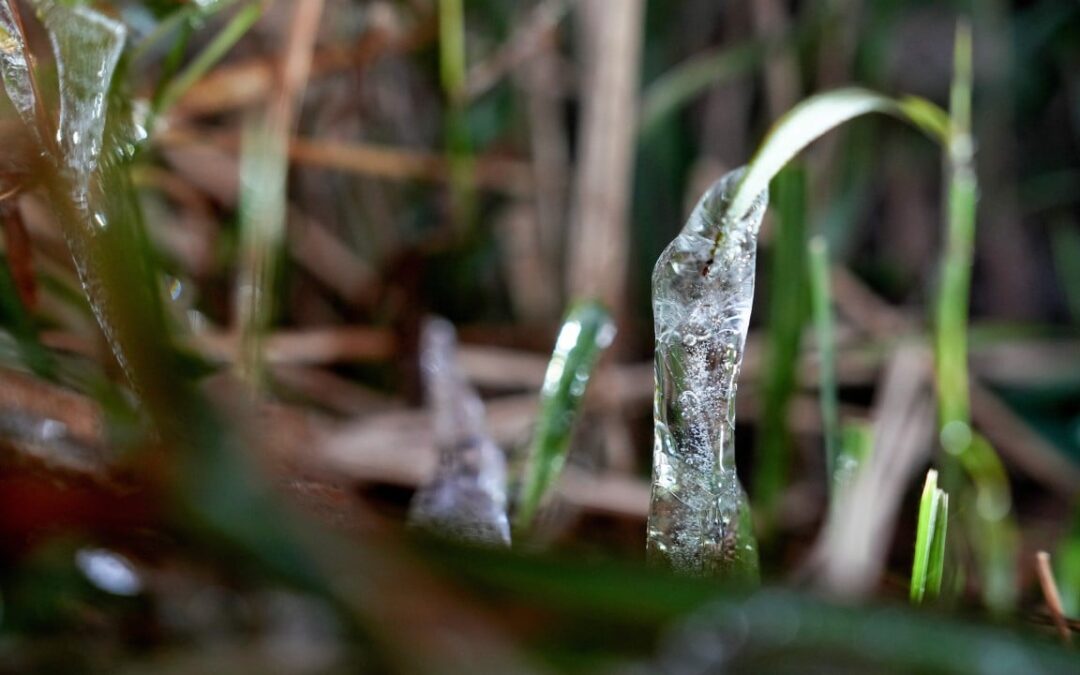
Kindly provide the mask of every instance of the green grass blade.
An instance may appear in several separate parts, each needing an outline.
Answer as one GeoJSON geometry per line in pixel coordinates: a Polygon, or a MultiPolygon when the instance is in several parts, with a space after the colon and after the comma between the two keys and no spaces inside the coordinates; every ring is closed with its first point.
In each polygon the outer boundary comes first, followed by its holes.
{"type": "Polygon", "coordinates": [[[844,88],[812,96],[793,108],[774,124],[747,167],[747,172],[732,198],[729,211],[737,217],[748,210],[754,199],[795,155],[822,135],[849,120],[870,113],[881,113],[891,115],[909,122],[937,141],[944,142],[947,137],[947,115],[932,103],[913,97],[895,99],[861,88],[844,88]]]}
{"type": "Polygon", "coordinates": [[[569,448],[570,435],[592,371],[603,351],[613,340],[616,329],[609,312],[596,301],[583,301],[575,304],[567,313],[548,367],[541,393],[539,416],[526,462],[515,525],[519,529],[525,529],[530,525],[537,510],[562,470],[569,448]]]}
{"type": "Polygon", "coordinates": [[[824,235],[815,235],[808,245],[808,265],[814,330],[819,353],[819,397],[823,426],[826,471],[830,492],[837,488],[839,464],[837,460],[839,419],[836,374],[835,330],[833,312],[828,245],[824,235]]]}
{"type": "MultiPolygon", "coordinates": [[[[915,604],[920,604],[926,596],[929,579],[936,574],[940,588],[941,570],[931,571],[934,541],[937,535],[937,530],[942,527],[938,520],[941,510],[940,502],[943,493],[937,486],[937,471],[930,469],[927,474],[920,502],[915,549],[910,589],[910,599],[915,604]]],[[[944,532],[940,537],[944,540],[944,532]]]]}
{"type": "Polygon", "coordinates": [[[768,523],[787,479],[791,439],[787,421],[790,402],[796,387],[796,367],[803,330],[807,320],[806,237],[806,173],[803,168],[793,165],[781,171],[773,185],[773,202],[777,208],[776,233],[773,238],[770,265],[769,311],[767,325],[767,370],[764,376],[764,402],[763,421],[757,443],[754,495],[759,514],[768,523]]]}
{"type": "Polygon", "coordinates": [[[972,59],[971,27],[962,21],[956,31],[953,81],[950,93],[950,133],[944,160],[946,170],[945,241],[940,265],[941,279],[935,305],[934,337],[935,353],[935,375],[941,443],[946,453],[943,465],[943,483],[965,503],[965,529],[962,535],[975,554],[985,605],[998,612],[1009,610],[1016,602],[1015,567],[1018,553],[1015,521],[1010,514],[1011,494],[1006,472],[992,446],[973,432],[970,426],[968,351],[968,316],[975,233],[978,183],[973,160],[974,144],[971,133],[972,59]],[[969,490],[962,481],[961,472],[972,485],[969,490]]]}
{"type": "Polygon", "coordinates": [[[934,528],[930,543],[928,562],[926,574],[925,589],[926,596],[932,599],[938,597],[941,591],[945,559],[949,503],[949,497],[947,493],[939,491],[940,495],[937,501],[937,510],[934,521],[934,528]]]}
{"type": "Polygon", "coordinates": [[[960,427],[968,425],[970,416],[969,405],[967,357],[967,328],[971,270],[974,242],[977,190],[977,182],[973,165],[973,141],[970,134],[971,58],[970,30],[962,24],[957,33],[956,56],[956,70],[950,98],[951,114],[950,124],[951,132],[946,149],[947,193],[945,246],[941,265],[942,275],[936,305],[935,342],[939,421],[946,451],[956,456],[965,450],[964,445],[949,444],[949,440],[970,441],[970,433],[962,433],[960,427]]]}
{"type": "Polygon", "coordinates": [[[757,67],[771,50],[771,44],[761,40],[755,40],[746,43],[698,55],[676,66],[650,84],[643,93],[641,119],[639,131],[642,136],[654,133],[666,118],[706,89],[747,73],[757,67]]]}
{"type": "Polygon", "coordinates": [[[179,100],[182,95],[220,61],[257,21],[261,17],[263,10],[263,2],[251,2],[239,10],[236,14],[193,61],[173,79],[158,98],[155,113],[159,114],[168,109],[179,100]]]}

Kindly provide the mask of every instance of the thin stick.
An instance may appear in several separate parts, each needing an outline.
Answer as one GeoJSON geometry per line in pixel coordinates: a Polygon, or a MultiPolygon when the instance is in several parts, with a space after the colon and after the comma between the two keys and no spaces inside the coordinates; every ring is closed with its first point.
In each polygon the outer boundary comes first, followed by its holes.
{"type": "Polygon", "coordinates": [[[586,39],[592,40],[583,85],[583,113],[581,125],[582,158],[578,168],[574,214],[570,239],[568,288],[573,296],[599,298],[617,315],[625,297],[623,292],[630,239],[626,230],[635,143],[636,114],[644,11],[643,0],[623,0],[616,2],[586,0],[578,5],[584,22],[586,39]]]}
{"type": "Polygon", "coordinates": [[[555,28],[563,18],[572,0],[542,0],[531,11],[503,46],[486,59],[469,70],[464,83],[464,97],[471,100],[483,95],[493,87],[509,73],[542,49],[546,38],[555,28]]]}
{"type": "Polygon", "coordinates": [[[1053,574],[1050,562],[1050,554],[1044,550],[1036,553],[1036,567],[1041,588],[1049,610],[1064,644],[1071,645],[1072,639],[1071,631],[1065,619],[1059,591],[1053,574]]]}

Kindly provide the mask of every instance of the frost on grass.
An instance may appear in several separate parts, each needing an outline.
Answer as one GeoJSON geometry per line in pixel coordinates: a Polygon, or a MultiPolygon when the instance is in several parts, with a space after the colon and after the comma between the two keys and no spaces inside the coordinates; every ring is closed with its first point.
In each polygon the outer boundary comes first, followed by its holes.
{"type": "MultiPolygon", "coordinates": [[[[114,335],[113,325],[106,319],[109,304],[102,291],[98,273],[93,269],[91,249],[95,237],[108,223],[106,201],[120,199],[101,186],[100,175],[110,87],[125,44],[126,30],[123,25],[90,8],[56,0],[31,0],[30,4],[47,31],[56,62],[59,108],[55,139],[42,139],[35,133],[42,155],[51,157],[55,171],[47,182],[53,207],[60,222],[80,278],[99,324],[125,372],[130,369],[114,335]]],[[[24,49],[22,59],[6,56],[18,50],[5,43],[3,47],[5,85],[22,118],[33,129],[35,112],[42,102],[35,100],[24,49]]],[[[0,4],[0,41],[21,46],[21,38],[6,1],[0,4]]]]}
{"type": "Polygon", "coordinates": [[[767,194],[758,195],[747,214],[733,219],[724,212],[744,170],[740,169],[726,175],[706,192],[679,235],[660,255],[653,273],[653,305],[655,328],[654,467],[647,549],[649,559],[681,573],[751,579],[757,577],[757,555],[746,496],[736,475],[734,456],[735,394],[753,299],[757,235],[767,202],[767,194]]]}
{"type": "Polygon", "coordinates": [[[425,322],[421,346],[421,362],[428,405],[433,416],[438,457],[437,469],[431,480],[417,491],[410,506],[409,524],[439,535],[487,545],[507,546],[511,542],[507,513],[505,457],[487,433],[483,403],[460,371],[456,358],[456,338],[452,325],[443,319],[433,318],[425,322]]]}

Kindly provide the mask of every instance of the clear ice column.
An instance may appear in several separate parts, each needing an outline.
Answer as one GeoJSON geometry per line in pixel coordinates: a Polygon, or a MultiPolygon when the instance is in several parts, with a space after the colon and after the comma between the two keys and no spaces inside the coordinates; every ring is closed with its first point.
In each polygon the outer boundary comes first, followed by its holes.
{"type": "Polygon", "coordinates": [[[759,194],[750,210],[740,217],[729,217],[726,207],[742,174],[741,168],[724,176],[706,192],[682,230],[658,258],[653,275],[653,304],[655,332],[654,452],[652,495],[648,527],[647,553],[649,561],[685,574],[719,576],[736,580],[756,580],[758,564],[747,497],[736,475],[734,455],[735,394],[752,304],[758,230],[767,205],[767,193],[759,194]]]}
{"type": "Polygon", "coordinates": [[[485,545],[509,546],[510,538],[506,493],[506,462],[502,451],[491,439],[486,428],[484,404],[459,369],[456,358],[456,336],[453,326],[444,319],[434,318],[426,321],[421,338],[421,363],[428,406],[433,416],[439,463],[432,479],[417,491],[410,505],[409,524],[439,535],[485,545]]]}

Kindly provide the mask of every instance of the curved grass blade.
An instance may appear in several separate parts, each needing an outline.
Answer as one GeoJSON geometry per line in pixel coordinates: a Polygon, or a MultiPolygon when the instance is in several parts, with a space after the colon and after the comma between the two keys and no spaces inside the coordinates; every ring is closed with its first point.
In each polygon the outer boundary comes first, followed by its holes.
{"type": "Polygon", "coordinates": [[[775,44],[760,40],[743,44],[699,55],[676,66],[650,84],[643,93],[641,118],[639,133],[644,136],[652,133],[666,118],[706,89],[754,70],[774,48],[775,44]]]}
{"type": "Polygon", "coordinates": [[[944,144],[949,136],[948,115],[933,103],[917,97],[892,98],[861,88],[845,88],[813,96],[793,108],[774,124],[749,164],[741,184],[735,190],[729,208],[731,218],[739,218],[749,210],[758,194],[765,190],[776,175],[796,154],[822,135],[849,120],[870,113],[888,114],[911,123],[933,139],[944,144]]]}
{"type": "Polygon", "coordinates": [[[566,315],[547,369],[541,393],[539,418],[527,458],[515,524],[518,529],[528,528],[542,502],[563,468],[569,447],[570,435],[594,367],[603,351],[614,339],[616,328],[607,309],[597,302],[589,300],[574,304],[566,315]]]}

